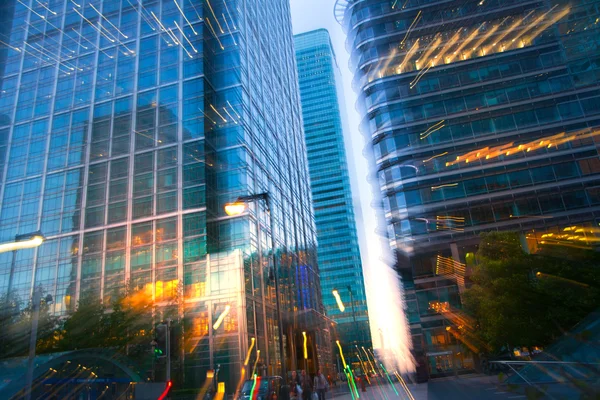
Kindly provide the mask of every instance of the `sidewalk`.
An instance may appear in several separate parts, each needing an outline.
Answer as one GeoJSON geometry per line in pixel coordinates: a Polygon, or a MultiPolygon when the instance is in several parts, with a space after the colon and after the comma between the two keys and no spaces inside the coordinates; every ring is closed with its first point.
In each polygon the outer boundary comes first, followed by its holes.
{"type": "MultiPolygon", "coordinates": [[[[428,400],[428,384],[411,384],[407,385],[410,395],[406,393],[406,390],[398,383],[393,384],[393,388],[390,384],[367,386],[365,393],[359,390],[359,399],[364,400],[392,400],[396,399],[407,400],[428,400]]],[[[326,399],[345,400],[354,400],[347,386],[328,392],[326,398],[326,399]]]]}

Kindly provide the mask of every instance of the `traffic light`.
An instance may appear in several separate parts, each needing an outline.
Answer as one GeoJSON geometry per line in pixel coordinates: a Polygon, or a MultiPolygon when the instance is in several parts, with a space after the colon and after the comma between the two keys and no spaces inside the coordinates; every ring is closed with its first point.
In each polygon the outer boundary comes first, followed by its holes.
{"type": "Polygon", "coordinates": [[[162,357],[166,357],[167,353],[167,328],[168,330],[167,324],[161,323],[156,326],[155,333],[156,338],[155,339],[156,344],[154,347],[154,352],[155,356],[159,358],[162,357]]]}

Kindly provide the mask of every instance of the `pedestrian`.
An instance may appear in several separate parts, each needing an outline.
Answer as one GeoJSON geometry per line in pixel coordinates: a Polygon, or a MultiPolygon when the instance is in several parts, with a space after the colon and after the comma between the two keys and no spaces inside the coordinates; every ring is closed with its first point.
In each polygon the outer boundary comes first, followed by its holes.
{"type": "Polygon", "coordinates": [[[314,379],[314,387],[318,395],[318,400],[325,400],[325,394],[328,389],[328,384],[327,380],[323,374],[322,373],[320,369],[318,369],[314,379]]]}
{"type": "Polygon", "coordinates": [[[290,392],[290,399],[293,400],[300,400],[299,397],[300,397],[302,393],[300,376],[298,375],[297,371],[293,370],[291,374],[291,378],[289,382],[290,392]]]}
{"type": "Polygon", "coordinates": [[[312,400],[312,384],[310,376],[307,374],[305,370],[302,370],[301,375],[302,400],[312,400]]]}

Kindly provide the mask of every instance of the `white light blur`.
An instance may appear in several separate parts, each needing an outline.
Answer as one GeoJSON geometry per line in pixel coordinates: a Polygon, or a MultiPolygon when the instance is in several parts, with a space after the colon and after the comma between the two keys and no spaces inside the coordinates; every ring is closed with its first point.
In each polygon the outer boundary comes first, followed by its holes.
{"type": "Polygon", "coordinates": [[[213,328],[215,330],[217,330],[219,328],[223,321],[230,311],[231,307],[230,305],[226,305],[225,309],[218,318],[216,322],[214,323],[213,328]]]}
{"type": "Polygon", "coordinates": [[[19,250],[26,249],[34,248],[39,246],[43,243],[44,239],[42,236],[33,236],[30,240],[18,241],[0,244],[0,253],[19,250]]]}

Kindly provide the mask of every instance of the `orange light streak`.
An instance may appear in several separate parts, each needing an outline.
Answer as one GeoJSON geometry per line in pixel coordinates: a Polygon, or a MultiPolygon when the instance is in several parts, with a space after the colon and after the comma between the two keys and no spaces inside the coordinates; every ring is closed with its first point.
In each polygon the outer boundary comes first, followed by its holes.
{"type": "Polygon", "coordinates": [[[423,160],[423,163],[426,163],[436,158],[441,157],[448,154],[448,152],[444,152],[444,153],[439,154],[431,157],[425,160],[423,160]]]}
{"type": "Polygon", "coordinates": [[[466,38],[453,53],[448,59],[446,63],[451,63],[469,43],[475,39],[478,34],[480,30],[485,24],[486,23],[483,23],[466,38]]]}
{"type": "Polygon", "coordinates": [[[526,18],[533,13],[533,10],[532,10],[523,17],[519,19],[514,23],[497,38],[495,40],[493,44],[489,46],[484,47],[483,51],[483,55],[485,55],[499,43],[507,36],[513,32],[519,25],[521,25],[526,18]]]}
{"type": "Polygon", "coordinates": [[[470,58],[471,54],[477,49],[499,29],[502,24],[508,17],[502,21],[498,24],[496,25],[475,43],[473,47],[469,51],[465,53],[465,59],[466,59],[470,58]]]}
{"type": "Polygon", "coordinates": [[[425,53],[416,61],[417,63],[417,69],[420,69],[418,65],[419,64],[423,65],[427,65],[427,63],[423,64],[421,64],[422,59],[423,60],[427,60],[431,55],[438,47],[441,43],[442,41],[441,34],[437,33],[434,37],[435,40],[430,43],[426,48],[425,53]]]}
{"type": "Polygon", "coordinates": [[[543,25],[534,32],[531,37],[528,38],[528,41],[531,42],[547,29],[549,27],[560,20],[570,12],[570,8],[568,7],[567,7],[556,15],[549,21],[543,25]]]}
{"type": "Polygon", "coordinates": [[[412,30],[420,21],[421,16],[422,12],[420,9],[415,18],[409,27],[403,39],[400,43],[400,46],[402,46],[408,37],[412,30]]]}
{"type": "Polygon", "coordinates": [[[403,73],[402,72],[403,67],[407,64],[414,55],[416,52],[419,46],[419,40],[418,38],[410,49],[406,54],[401,64],[397,67],[396,71],[396,75],[397,74],[403,73]]]}

